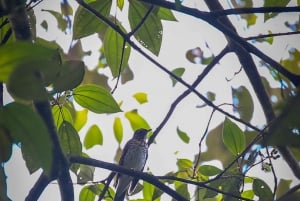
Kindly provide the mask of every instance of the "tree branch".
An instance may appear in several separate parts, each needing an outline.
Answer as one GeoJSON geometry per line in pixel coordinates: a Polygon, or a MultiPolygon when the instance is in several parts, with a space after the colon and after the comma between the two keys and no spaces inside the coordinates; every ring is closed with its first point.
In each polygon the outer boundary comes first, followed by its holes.
{"type": "Polygon", "coordinates": [[[173,176],[157,176],[158,179],[170,180],[184,182],[182,183],[191,184],[200,187],[208,189],[224,195],[229,196],[233,198],[237,198],[237,199],[249,201],[253,201],[252,199],[246,198],[232,194],[233,193],[226,192],[222,190],[206,185],[206,183],[202,182],[198,182],[186,179],[180,178],[173,176]]]}
{"type": "Polygon", "coordinates": [[[177,11],[194,17],[202,20],[208,23],[239,44],[245,49],[250,52],[254,54],[268,63],[275,69],[286,77],[297,87],[300,83],[300,75],[296,75],[290,72],[277,62],[256,48],[256,47],[249,43],[239,36],[233,31],[222,23],[218,21],[218,18],[215,18],[212,14],[208,12],[200,11],[197,9],[187,7],[183,6],[178,6],[174,3],[168,2],[169,1],[155,0],[142,0],[140,1],[158,6],[177,11]]]}
{"type": "MultiPolygon", "coordinates": [[[[151,136],[148,141],[148,145],[151,145],[154,141],[156,137],[160,131],[165,125],[175,110],[175,109],[180,102],[192,92],[190,89],[188,89],[185,91],[174,100],[169,110],[164,118],[160,124],[155,130],[151,136]]],[[[213,59],[211,63],[206,66],[203,71],[197,78],[191,86],[191,87],[195,89],[205,77],[222,58],[228,53],[229,49],[226,47],[213,59]]]]}
{"type": "Polygon", "coordinates": [[[300,7],[298,6],[294,7],[256,7],[240,8],[228,9],[218,10],[210,12],[214,17],[219,17],[228,15],[245,14],[264,13],[271,13],[294,12],[298,12],[300,11],[300,7]]]}
{"type": "Polygon", "coordinates": [[[174,74],[165,67],[158,62],[144,51],[131,40],[126,33],[124,33],[121,29],[108,19],[94,9],[90,6],[81,0],[76,0],[79,4],[89,11],[97,17],[102,20],[108,25],[121,35],[126,42],[134,49],[143,56],[147,59],[164,72],[176,80],[191,91],[205,103],[209,106],[228,117],[237,121],[243,123],[250,128],[254,129],[255,130],[260,130],[248,123],[243,121],[235,116],[225,111],[218,107],[205,97],[189,84],[179,77],[174,74]]]}
{"type": "Polygon", "coordinates": [[[178,193],[169,187],[158,180],[155,176],[145,173],[131,169],[126,168],[115,164],[102,161],[90,158],[86,158],[78,156],[69,156],[69,161],[72,163],[84,164],[87,165],[101,168],[117,172],[139,178],[140,179],[144,180],[154,185],[172,197],[177,200],[184,201],[188,201],[188,200],[178,193]]]}

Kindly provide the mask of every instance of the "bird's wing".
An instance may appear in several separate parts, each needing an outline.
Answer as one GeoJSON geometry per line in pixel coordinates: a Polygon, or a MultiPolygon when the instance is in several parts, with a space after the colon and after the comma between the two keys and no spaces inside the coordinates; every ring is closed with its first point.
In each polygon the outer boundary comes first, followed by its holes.
{"type": "MultiPolygon", "coordinates": [[[[133,191],[134,191],[139,179],[137,178],[133,178],[132,183],[131,181],[130,187],[128,191],[129,195],[133,193],[133,191]]],[[[148,152],[146,152],[146,160],[144,161],[147,161],[148,156],[148,152]]],[[[144,165],[142,169],[139,171],[143,171],[144,168],[146,163],[144,163],[144,165]]]]}
{"type": "MultiPolygon", "coordinates": [[[[123,150],[119,161],[119,165],[123,166],[124,164],[124,160],[126,153],[129,149],[131,143],[130,141],[132,140],[129,140],[125,145],[123,150]]],[[[116,177],[116,181],[114,185],[116,187],[118,185],[119,181],[119,179],[121,175],[120,173],[117,173],[116,177]]]]}

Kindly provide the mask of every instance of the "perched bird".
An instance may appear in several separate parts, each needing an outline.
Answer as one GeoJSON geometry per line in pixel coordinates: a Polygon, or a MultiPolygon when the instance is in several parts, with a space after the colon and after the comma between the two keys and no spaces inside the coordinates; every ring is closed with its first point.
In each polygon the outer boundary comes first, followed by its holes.
{"type": "MultiPolygon", "coordinates": [[[[148,155],[148,146],[146,142],[146,138],[147,134],[151,129],[148,130],[143,128],[141,129],[136,130],[133,136],[126,144],[124,148],[120,159],[119,164],[120,165],[127,168],[136,170],[141,171],[143,171],[148,155]]],[[[115,196],[114,201],[123,201],[126,193],[127,191],[130,193],[134,190],[138,180],[130,176],[118,173],[115,186],[117,188],[115,196]]]]}

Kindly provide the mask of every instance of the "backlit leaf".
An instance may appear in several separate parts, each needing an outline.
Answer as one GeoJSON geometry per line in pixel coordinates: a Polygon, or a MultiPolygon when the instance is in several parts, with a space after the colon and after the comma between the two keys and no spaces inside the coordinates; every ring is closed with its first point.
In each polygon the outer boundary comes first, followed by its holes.
{"type": "Polygon", "coordinates": [[[286,59],[280,61],[281,64],[289,71],[298,75],[300,75],[300,51],[296,49],[293,49],[289,51],[289,55],[290,57],[286,59]]]}
{"type": "Polygon", "coordinates": [[[155,187],[151,184],[147,182],[144,181],[143,184],[143,195],[145,200],[152,200],[152,198],[154,191],[155,187]]]}
{"type": "Polygon", "coordinates": [[[147,94],[143,92],[139,92],[137,93],[136,93],[132,96],[141,104],[148,102],[147,94]]]}
{"type": "Polygon", "coordinates": [[[177,163],[176,163],[178,167],[179,170],[183,170],[190,169],[193,167],[193,162],[191,160],[187,159],[177,159],[177,163]]]}
{"type": "MultiPolygon", "coordinates": [[[[139,42],[142,45],[153,53],[153,54],[158,55],[161,47],[163,29],[162,24],[159,18],[152,12],[151,12],[148,17],[139,29],[135,32],[134,36],[139,42]]],[[[148,9],[145,5],[138,1],[130,1],[129,8],[129,12],[128,16],[130,24],[131,29],[133,30],[139,25],[146,14],[148,10],[148,9]]]]}
{"type": "Polygon", "coordinates": [[[120,10],[122,10],[124,5],[124,0],[117,0],[117,6],[118,6],[120,10]]]}
{"type": "Polygon", "coordinates": [[[245,136],[241,129],[234,123],[230,120],[227,118],[226,117],[223,125],[223,129],[222,133],[223,141],[228,150],[230,150],[234,155],[238,155],[239,154],[245,149],[246,143],[245,136]]]}
{"type": "Polygon", "coordinates": [[[177,20],[171,10],[163,7],[159,7],[157,14],[158,17],[163,20],[173,21],[177,21],[177,20]]]}
{"type": "MultiPolygon", "coordinates": [[[[90,35],[96,33],[100,32],[106,29],[107,25],[90,12],[83,8],[80,5],[76,11],[74,18],[73,33],[74,40],[75,39],[79,39],[90,35]]],[[[99,1],[94,1],[88,4],[98,12],[102,14],[103,16],[107,17],[109,16],[112,3],[112,0],[103,0],[99,1]]]]}
{"type": "MultiPolygon", "coordinates": [[[[186,198],[188,200],[190,200],[190,195],[189,193],[187,184],[185,183],[177,182],[176,180],[175,184],[175,188],[177,193],[178,193],[182,196],[186,198]]],[[[172,199],[172,201],[175,201],[175,199],[172,199]]]]}
{"type": "Polygon", "coordinates": [[[87,121],[87,117],[88,111],[87,109],[84,109],[80,111],[76,111],[74,122],[74,127],[77,131],[81,130],[81,128],[85,125],[87,121]]]}
{"type": "Polygon", "coordinates": [[[63,150],[65,154],[81,155],[82,149],[82,145],[78,134],[74,127],[69,122],[65,121],[64,121],[59,128],[58,132],[59,136],[60,143],[63,150]]]}
{"type": "Polygon", "coordinates": [[[96,125],[92,125],[87,132],[87,133],[84,139],[84,145],[86,149],[89,149],[96,145],[102,145],[103,143],[103,136],[102,132],[98,126],[96,125]]]}
{"type": "Polygon", "coordinates": [[[0,81],[6,82],[9,76],[14,69],[19,66],[29,62],[37,63],[38,62],[48,62],[46,61],[52,62],[53,67],[59,63],[60,59],[59,53],[57,49],[51,48],[46,47],[37,43],[25,42],[16,42],[10,44],[4,45],[0,47],[0,53],[1,57],[0,64],[0,81]]]}
{"type": "Polygon", "coordinates": [[[96,196],[96,195],[90,188],[90,186],[84,186],[81,190],[79,194],[79,201],[94,201],[96,196]]]}
{"type": "Polygon", "coordinates": [[[140,115],[139,115],[137,110],[133,110],[125,113],[125,117],[129,120],[131,127],[134,130],[136,130],[140,128],[150,129],[150,127],[147,121],[140,115]]]}
{"type": "Polygon", "coordinates": [[[64,106],[60,106],[60,107],[56,105],[55,104],[52,108],[52,112],[54,121],[56,126],[57,126],[58,129],[62,123],[62,122],[67,121],[72,124],[73,124],[73,118],[68,108],[64,106]]]}
{"type": "MultiPolygon", "coordinates": [[[[291,1],[289,0],[265,0],[264,3],[264,7],[273,7],[277,6],[280,7],[284,7],[291,1]]],[[[278,15],[278,13],[264,13],[264,21],[266,21],[278,15]]]]}
{"type": "Polygon", "coordinates": [[[130,55],[131,49],[131,48],[126,42],[124,45],[124,39],[114,30],[110,27],[106,31],[104,39],[104,52],[106,59],[108,65],[112,73],[113,77],[117,77],[124,69],[128,64],[128,60],[130,55]],[[123,58],[122,56],[123,53],[123,58]],[[120,67],[121,64],[121,69],[120,67]]]}
{"type": "Polygon", "coordinates": [[[119,117],[116,117],[114,120],[113,126],[114,134],[114,135],[116,139],[119,144],[122,142],[123,136],[123,128],[121,120],[119,117]]]}
{"type": "Polygon", "coordinates": [[[122,111],[119,107],[119,106],[110,93],[105,89],[99,86],[95,85],[83,85],[74,89],[73,94],[74,98],[77,103],[83,107],[88,109],[93,112],[98,113],[114,113],[122,111]]]}

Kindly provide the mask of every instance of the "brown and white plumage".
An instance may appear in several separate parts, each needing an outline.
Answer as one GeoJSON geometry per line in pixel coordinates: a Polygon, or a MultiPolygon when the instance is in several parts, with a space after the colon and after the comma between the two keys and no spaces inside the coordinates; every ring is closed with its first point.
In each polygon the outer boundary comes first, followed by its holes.
{"type": "MultiPolygon", "coordinates": [[[[136,130],[133,136],[126,144],[123,150],[119,163],[119,165],[132,169],[140,171],[143,171],[148,155],[148,146],[145,139],[146,139],[147,133],[151,130],[143,129],[139,129],[137,130],[136,130]]],[[[123,201],[127,190],[130,194],[133,191],[138,181],[138,179],[133,178],[127,175],[121,174],[119,173],[117,174],[116,185],[115,185],[117,188],[115,196],[114,201],[123,201]]]]}

